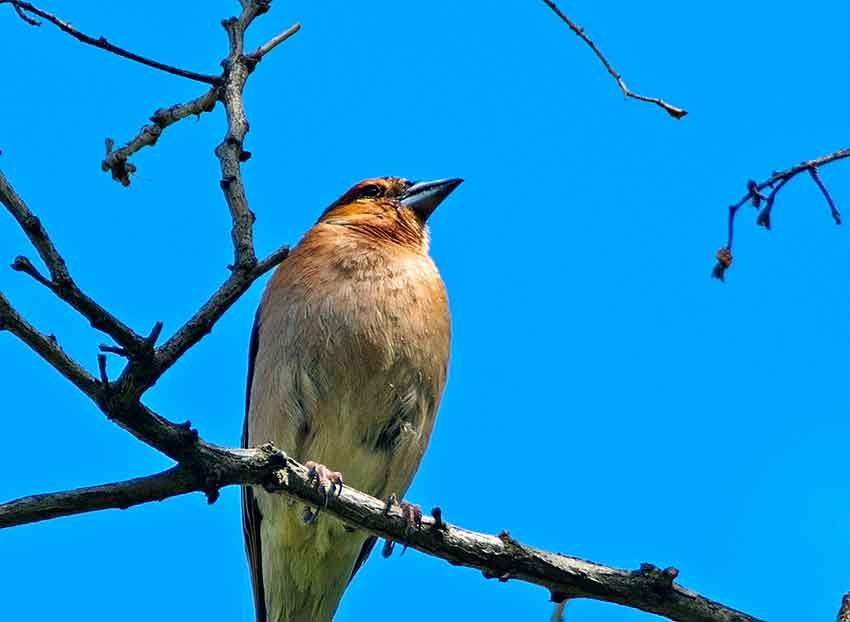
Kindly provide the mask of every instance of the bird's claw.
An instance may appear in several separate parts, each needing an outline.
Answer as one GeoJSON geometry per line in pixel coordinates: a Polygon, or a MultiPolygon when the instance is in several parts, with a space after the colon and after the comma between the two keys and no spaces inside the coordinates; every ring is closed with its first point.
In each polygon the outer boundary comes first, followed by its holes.
{"type": "MultiPolygon", "coordinates": [[[[386,502],[384,513],[388,514],[394,505],[398,505],[403,518],[406,522],[405,537],[409,536],[414,529],[421,530],[422,526],[422,511],[421,506],[403,501],[399,502],[395,494],[391,494],[388,498],[386,502]]],[[[392,554],[395,542],[390,539],[386,539],[382,552],[382,556],[386,558],[392,554]]],[[[402,555],[407,549],[409,544],[405,543],[401,553],[402,555]]]]}
{"type": "Polygon", "coordinates": [[[304,464],[308,470],[308,478],[313,484],[315,489],[323,494],[326,506],[329,496],[340,496],[343,488],[343,478],[340,472],[330,470],[328,467],[313,461],[308,461],[304,464]]]}
{"type": "Polygon", "coordinates": [[[407,523],[405,535],[409,535],[414,529],[421,530],[422,526],[422,511],[421,506],[402,501],[399,505],[402,515],[406,522],[407,523]]]}
{"type": "MultiPolygon", "coordinates": [[[[342,474],[314,461],[308,461],[304,464],[308,471],[308,480],[313,483],[314,488],[321,493],[324,503],[326,509],[329,498],[336,494],[337,498],[341,495],[344,484],[342,474]]],[[[315,522],[318,516],[319,509],[313,510],[308,507],[305,510],[303,518],[306,524],[311,524],[315,522]]]]}
{"type": "MultiPolygon", "coordinates": [[[[402,515],[406,522],[405,537],[407,538],[414,529],[421,530],[422,526],[422,513],[421,506],[403,501],[399,503],[399,505],[402,515]]],[[[404,554],[408,547],[406,540],[400,555],[404,554]]]]}

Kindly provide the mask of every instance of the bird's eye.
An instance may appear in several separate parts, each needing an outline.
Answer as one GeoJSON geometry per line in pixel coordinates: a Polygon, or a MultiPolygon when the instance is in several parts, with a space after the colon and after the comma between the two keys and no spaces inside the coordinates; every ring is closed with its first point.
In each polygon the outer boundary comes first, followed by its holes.
{"type": "Polygon", "coordinates": [[[358,194],[361,198],[374,197],[378,197],[382,195],[384,190],[381,186],[375,184],[371,184],[363,187],[358,194]]]}

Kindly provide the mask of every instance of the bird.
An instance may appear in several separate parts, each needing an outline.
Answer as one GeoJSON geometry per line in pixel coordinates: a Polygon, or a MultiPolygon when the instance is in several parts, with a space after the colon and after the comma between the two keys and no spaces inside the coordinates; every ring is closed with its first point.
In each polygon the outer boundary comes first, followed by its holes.
{"type": "MultiPolygon", "coordinates": [[[[251,447],[270,442],[306,466],[325,495],[348,485],[382,499],[402,499],[413,479],[429,441],[448,374],[451,326],[446,287],[429,253],[428,219],[436,208],[463,180],[458,178],[416,182],[398,177],[379,177],[358,182],[329,206],[269,279],[256,313],[250,345],[242,446],[251,447]]],[[[330,622],[348,585],[375,545],[376,537],[258,486],[245,486],[242,492],[242,519],[257,622],[330,622]]]]}

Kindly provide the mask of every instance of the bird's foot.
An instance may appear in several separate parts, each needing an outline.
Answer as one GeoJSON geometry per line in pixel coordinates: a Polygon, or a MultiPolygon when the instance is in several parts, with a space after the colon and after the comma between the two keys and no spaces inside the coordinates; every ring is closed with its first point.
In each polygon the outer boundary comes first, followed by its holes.
{"type": "Polygon", "coordinates": [[[314,488],[323,495],[325,507],[330,496],[340,496],[343,488],[343,478],[340,472],[330,470],[328,467],[313,461],[306,461],[305,466],[308,470],[309,481],[313,482],[314,488]]]}
{"type": "MultiPolygon", "coordinates": [[[[343,478],[341,472],[333,471],[324,465],[313,461],[306,461],[305,466],[308,470],[308,477],[316,490],[320,492],[326,509],[329,498],[335,494],[337,497],[341,494],[343,486],[343,478]]],[[[302,517],[303,522],[308,525],[314,524],[317,520],[321,509],[305,506],[302,517]]]]}
{"type": "Polygon", "coordinates": [[[409,535],[414,529],[421,530],[422,526],[422,511],[421,506],[403,501],[399,504],[403,516],[407,524],[405,535],[409,535]]]}
{"type": "MultiPolygon", "coordinates": [[[[406,523],[405,537],[409,536],[414,529],[421,530],[422,526],[422,508],[417,504],[412,504],[404,500],[398,501],[396,495],[391,494],[386,503],[385,513],[389,512],[393,505],[398,505],[402,515],[406,523]]],[[[394,544],[393,540],[386,540],[382,554],[385,558],[391,555],[394,544]]],[[[407,549],[409,544],[405,543],[402,551],[402,555],[407,549]]]]}

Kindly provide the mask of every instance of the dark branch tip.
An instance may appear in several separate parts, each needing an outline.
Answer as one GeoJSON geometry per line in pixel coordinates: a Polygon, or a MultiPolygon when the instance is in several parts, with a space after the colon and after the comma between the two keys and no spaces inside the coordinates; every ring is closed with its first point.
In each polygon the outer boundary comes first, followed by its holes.
{"type": "Polygon", "coordinates": [[[34,269],[34,267],[30,260],[24,256],[20,255],[15,258],[10,266],[14,270],[20,272],[28,272],[34,269]]]}
{"type": "Polygon", "coordinates": [[[144,339],[151,348],[155,346],[163,328],[163,321],[156,321],[149,335],[144,339]]]}
{"type": "Polygon", "coordinates": [[[733,259],[730,247],[724,246],[717,251],[715,255],[717,262],[712,272],[712,277],[725,282],[725,272],[731,265],[733,259]]]}
{"type": "Polygon", "coordinates": [[[129,354],[126,349],[118,346],[114,346],[106,344],[99,344],[98,348],[101,352],[106,353],[110,353],[115,354],[122,357],[129,358],[129,354]]]}

